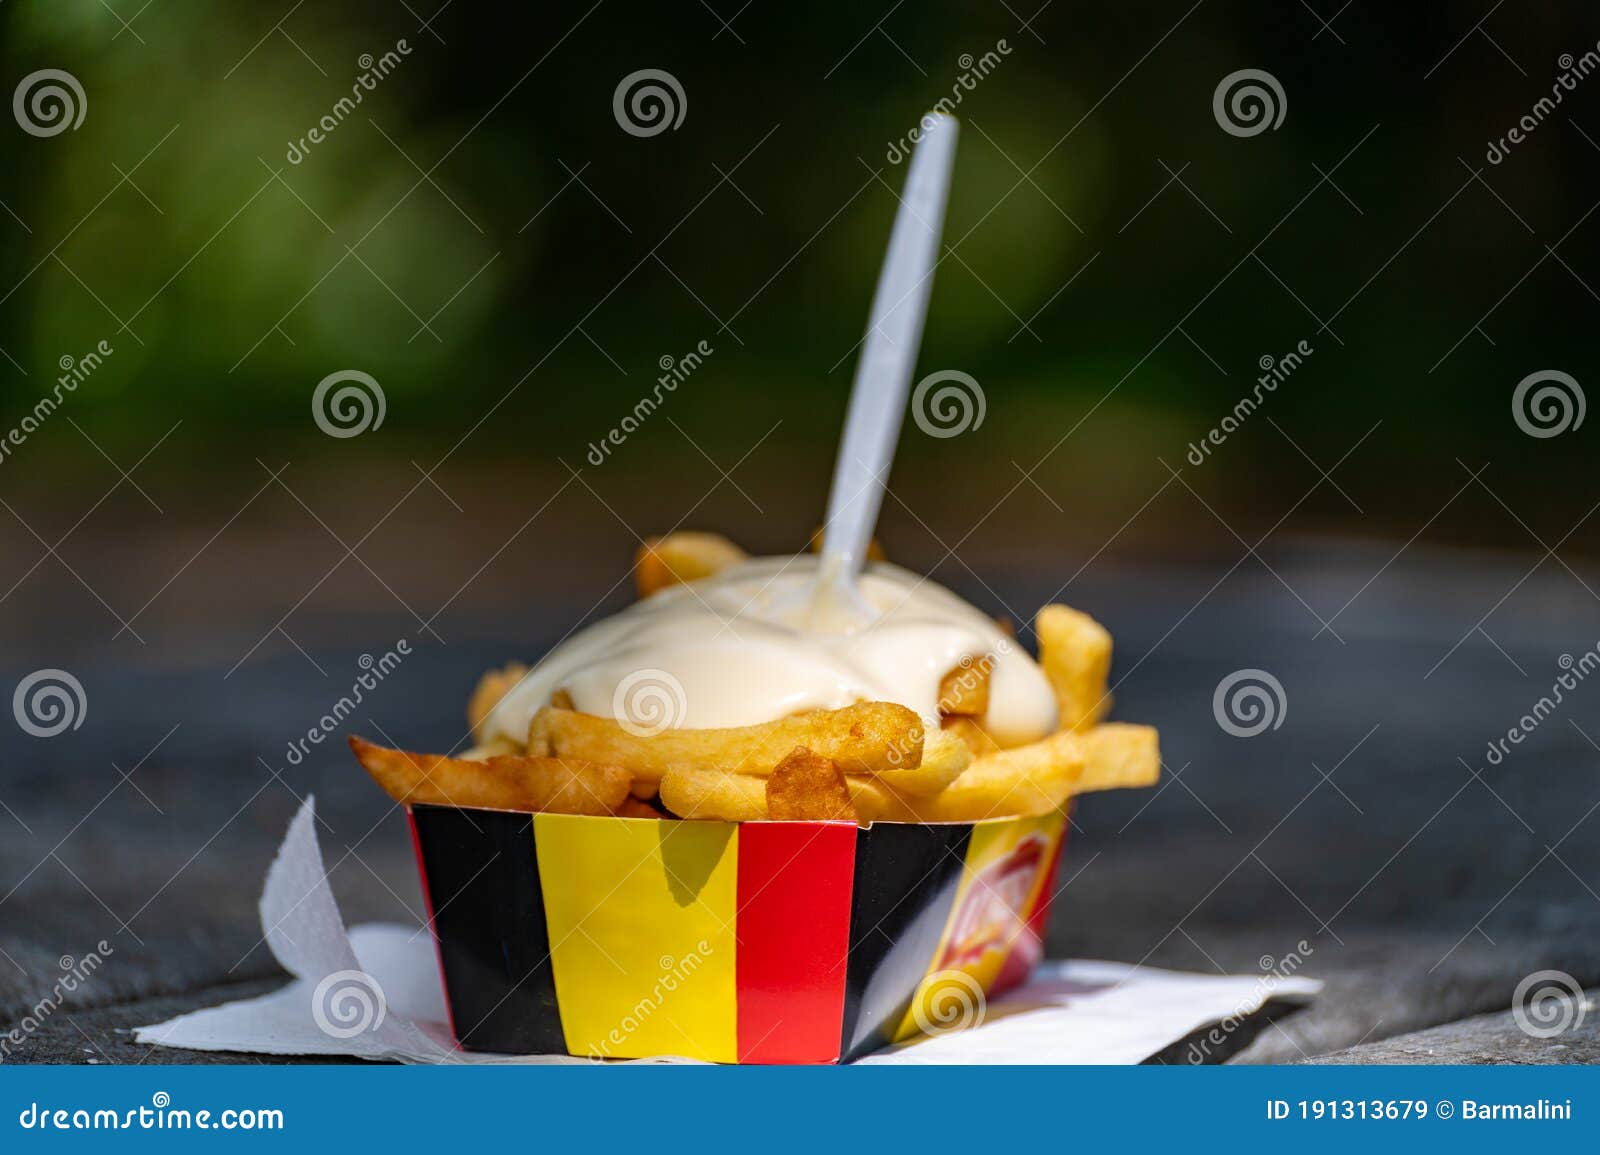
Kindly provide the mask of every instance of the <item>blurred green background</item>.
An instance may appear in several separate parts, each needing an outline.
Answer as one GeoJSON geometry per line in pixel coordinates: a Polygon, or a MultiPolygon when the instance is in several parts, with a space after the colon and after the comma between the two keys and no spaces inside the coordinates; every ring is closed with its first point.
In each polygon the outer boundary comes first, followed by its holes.
{"type": "Polygon", "coordinates": [[[512,604],[531,590],[581,606],[622,573],[638,536],[678,524],[721,529],[760,550],[794,549],[819,519],[859,339],[905,170],[887,157],[925,109],[959,88],[963,134],[919,373],[958,368],[982,384],[984,424],[950,439],[906,426],[882,529],[892,553],[912,564],[977,571],[1049,558],[1063,576],[1103,555],[1158,562],[1329,533],[1477,548],[1534,550],[1563,536],[1590,506],[1588,424],[1549,439],[1526,436],[1511,419],[1516,383],[1546,368],[1593,381],[1600,80],[1579,81],[1558,109],[1496,166],[1484,154],[1600,36],[1592,6],[1554,3],[1480,22],[1482,5],[1053,3],[871,5],[338,3],[268,5],[14,0],[0,9],[6,86],[44,67],[71,72],[87,99],[80,127],[45,137],[5,124],[0,172],[0,425],[15,427],[61,371],[104,340],[115,350],[0,467],[0,590],[10,587],[5,639],[88,645],[155,617],[204,639],[235,628],[245,640],[301,605],[340,621],[369,606],[405,621],[512,604]],[[382,426],[345,440],[318,431],[310,402],[318,381],[346,368],[373,375],[387,402],[382,426]],[[1282,125],[1246,138],[1222,131],[1212,109],[1219,80],[1243,67],[1270,71],[1286,93],[1282,125]],[[620,80],[645,67],[672,73],[686,98],[682,124],[647,138],[622,131],[612,105],[620,80]],[[1201,466],[1183,458],[1251,389],[1259,361],[1304,341],[1315,353],[1201,466]],[[715,350],[601,466],[584,458],[654,387],[660,359],[715,350]],[[377,58],[404,41],[407,51],[323,141],[287,157],[377,58]],[[987,52],[998,62],[968,89],[959,80],[987,52]]]}

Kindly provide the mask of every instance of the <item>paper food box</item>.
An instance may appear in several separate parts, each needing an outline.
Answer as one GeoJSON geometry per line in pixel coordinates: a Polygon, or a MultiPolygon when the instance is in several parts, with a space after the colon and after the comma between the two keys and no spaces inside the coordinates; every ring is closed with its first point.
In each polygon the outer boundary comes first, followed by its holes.
{"type": "Polygon", "coordinates": [[[455,1038],[465,1050],[510,1053],[563,1053],[590,1058],[680,1057],[726,1063],[829,1063],[854,1059],[919,1033],[974,1025],[987,997],[1024,981],[1038,962],[1065,833],[1065,813],[964,823],[717,822],[637,819],[415,805],[409,812],[455,1038]]]}

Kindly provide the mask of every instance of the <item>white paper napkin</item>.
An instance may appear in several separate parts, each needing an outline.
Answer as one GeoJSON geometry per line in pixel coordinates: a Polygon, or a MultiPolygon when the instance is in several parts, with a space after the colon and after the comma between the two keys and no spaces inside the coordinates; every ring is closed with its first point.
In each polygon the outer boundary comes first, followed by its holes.
{"type": "MultiPolygon", "coordinates": [[[[294,820],[268,874],[260,905],[263,934],[274,955],[296,979],[277,992],[184,1015],[135,1031],[135,1042],[196,1050],[308,1056],[331,1055],[422,1063],[557,1064],[590,1062],[569,1056],[501,1056],[456,1050],[449,1030],[435,951],[428,931],[374,923],[347,930],[328,884],[315,832],[314,802],[309,797],[294,820]]],[[[1256,1011],[1271,997],[1306,999],[1321,989],[1321,982],[1300,977],[1193,975],[1109,962],[1074,960],[1045,962],[1026,986],[988,1002],[980,1025],[903,1044],[863,1059],[864,1063],[937,1063],[1132,1064],[1207,1025],[1233,1023],[1256,1011]]]]}

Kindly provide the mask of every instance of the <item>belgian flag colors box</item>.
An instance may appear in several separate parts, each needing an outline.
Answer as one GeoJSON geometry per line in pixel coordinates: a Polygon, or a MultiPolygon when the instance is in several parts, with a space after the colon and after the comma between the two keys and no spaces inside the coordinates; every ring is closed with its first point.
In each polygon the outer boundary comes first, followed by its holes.
{"type": "Polygon", "coordinates": [[[855,1059],[891,1042],[976,1021],[987,997],[1024,981],[1039,959],[1065,831],[1065,814],[948,824],[681,821],[525,813],[419,805],[410,808],[413,833],[455,1037],[465,1050],[510,1053],[559,1053],[598,1058],[671,1056],[739,1063],[823,1063],[855,1059]]]}

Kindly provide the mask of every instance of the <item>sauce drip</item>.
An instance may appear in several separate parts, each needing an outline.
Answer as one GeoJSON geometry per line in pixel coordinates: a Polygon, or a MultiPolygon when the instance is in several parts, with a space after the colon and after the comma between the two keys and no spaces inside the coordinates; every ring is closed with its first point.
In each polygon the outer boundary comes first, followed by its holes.
{"type": "Polygon", "coordinates": [[[943,587],[890,563],[872,563],[859,579],[859,593],[877,616],[847,633],[809,628],[809,592],[817,583],[819,558],[805,556],[752,559],[711,577],[662,591],[580,631],[552,650],[497,706],[489,718],[489,734],[524,741],[532,718],[557,689],[566,688],[577,711],[632,720],[652,728],[714,728],[758,724],[810,709],[836,709],[867,699],[900,703],[936,725],[941,678],[961,663],[992,662],[989,710],[980,721],[1003,747],[1039,740],[1057,729],[1057,707],[1050,685],[1034,660],[988,616],[943,587]]]}

